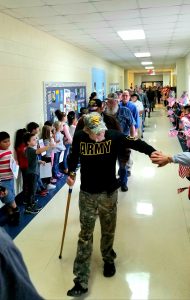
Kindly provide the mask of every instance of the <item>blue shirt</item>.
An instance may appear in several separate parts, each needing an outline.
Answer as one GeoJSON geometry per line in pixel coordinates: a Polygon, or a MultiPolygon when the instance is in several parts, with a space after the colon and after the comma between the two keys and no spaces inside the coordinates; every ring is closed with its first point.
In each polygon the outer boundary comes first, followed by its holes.
{"type": "Polygon", "coordinates": [[[120,124],[122,131],[125,135],[130,135],[130,129],[131,125],[135,125],[136,124],[131,112],[127,107],[123,107],[119,106],[119,107],[116,117],[120,124]]]}
{"type": "Polygon", "coordinates": [[[139,128],[140,124],[139,114],[136,106],[130,101],[129,101],[125,104],[124,105],[121,101],[120,106],[121,107],[126,107],[130,110],[135,121],[135,127],[136,129],[139,128]]]}

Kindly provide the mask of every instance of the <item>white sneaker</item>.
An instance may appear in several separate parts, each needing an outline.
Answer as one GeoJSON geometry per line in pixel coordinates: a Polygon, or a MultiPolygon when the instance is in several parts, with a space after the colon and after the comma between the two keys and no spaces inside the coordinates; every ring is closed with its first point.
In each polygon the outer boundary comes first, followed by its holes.
{"type": "Polygon", "coordinates": [[[48,190],[53,189],[57,188],[56,187],[56,185],[50,184],[48,184],[47,187],[48,190]]]}

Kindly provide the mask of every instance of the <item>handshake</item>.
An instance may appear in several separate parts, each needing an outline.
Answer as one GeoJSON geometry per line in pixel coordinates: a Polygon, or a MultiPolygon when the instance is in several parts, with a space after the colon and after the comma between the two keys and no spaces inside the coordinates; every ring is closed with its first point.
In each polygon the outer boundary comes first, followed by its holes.
{"type": "Polygon", "coordinates": [[[157,164],[159,166],[157,167],[162,167],[168,164],[168,163],[172,163],[173,161],[172,157],[170,156],[168,156],[159,151],[155,151],[151,154],[150,158],[153,164],[157,164]]]}

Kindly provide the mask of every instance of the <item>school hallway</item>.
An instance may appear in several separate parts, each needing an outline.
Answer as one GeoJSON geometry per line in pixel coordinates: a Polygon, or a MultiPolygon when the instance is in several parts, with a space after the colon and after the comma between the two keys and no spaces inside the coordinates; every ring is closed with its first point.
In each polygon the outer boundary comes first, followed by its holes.
{"type": "MultiPolygon", "coordinates": [[[[100,227],[98,218],[94,235],[94,243],[88,294],[84,295],[83,299],[110,299],[117,300],[122,299],[141,300],[155,299],[164,300],[168,299],[175,300],[190,299],[190,203],[188,199],[187,191],[177,195],[177,188],[188,186],[188,180],[178,177],[178,165],[171,164],[161,168],[157,168],[146,155],[133,151],[132,158],[134,162],[131,176],[128,183],[129,191],[125,192],[119,191],[118,214],[114,248],[117,254],[115,276],[111,278],[105,278],[102,273],[103,267],[100,251],[100,227]]],[[[45,207],[14,240],[16,244],[22,253],[32,280],[40,294],[47,300],[57,300],[72,299],[67,296],[67,290],[73,286],[73,262],[75,257],[79,230],[79,213],[78,204],[79,182],[79,171],[72,195],[62,260],[58,259],[60,248],[68,189],[66,184],[45,207]]],[[[151,118],[146,120],[146,125],[143,139],[155,148],[167,154],[174,154],[182,151],[178,139],[168,137],[168,131],[172,127],[167,117],[166,109],[159,105],[152,114],[151,118]]]]}

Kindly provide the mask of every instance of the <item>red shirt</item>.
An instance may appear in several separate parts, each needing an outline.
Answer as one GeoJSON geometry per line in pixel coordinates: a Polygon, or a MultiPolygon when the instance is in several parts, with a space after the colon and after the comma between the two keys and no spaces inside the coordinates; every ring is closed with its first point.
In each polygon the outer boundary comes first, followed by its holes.
{"type": "Polygon", "coordinates": [[[17,149],[16,150],[17,158],[20,169],[27,169],[28,167],[28,161],[26,156],[25,153],[26,148],[27,148],[25,144],[24,143],[20,145],[19,145],[17,149]]]}

